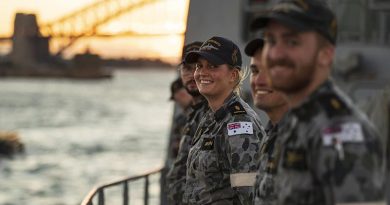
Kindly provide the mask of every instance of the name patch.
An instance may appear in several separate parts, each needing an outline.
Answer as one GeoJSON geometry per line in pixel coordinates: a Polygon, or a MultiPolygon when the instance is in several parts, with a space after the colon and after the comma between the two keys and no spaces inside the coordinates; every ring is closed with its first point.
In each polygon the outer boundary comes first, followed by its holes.
{"type": "Polygon", "coordinates": [[[339,125],[325,128],[322,132],[322,137],[323,145],[326,146],[330,146],[334,145],[338,143],[359,143],[364,141],[364,137],[362,129],[361,124],[354,122],[348,122],[350,123],[346,123],[339,125]]]}
{"type": "Polygon", "coordinates": [[[232,136],[242,134],[253,134],[253,127],[252,122],[232,122],[234,123],[229,123],[227,124],[228,136],[232,136]]]}
{"type": "Polygon", "coordinates": [[[299,170],[304,171],[302,170],[307,170],[306,156],[306,152],[304,149],[300,148],[286,148],[285,153],[284,151],[283,167],[292,169],[299,170]]]}
{"type": "Polygon", "coordinates": [[[203,142],[202,143],[201,150],[213,150],[214,146],[214,139],[212,138],[204,138],[203,142]]]}

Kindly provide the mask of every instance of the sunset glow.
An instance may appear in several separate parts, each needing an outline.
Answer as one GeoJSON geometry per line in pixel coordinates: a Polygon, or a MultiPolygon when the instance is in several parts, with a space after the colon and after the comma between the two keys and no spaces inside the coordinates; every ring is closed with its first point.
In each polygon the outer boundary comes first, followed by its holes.
{"type": "MultiPolygon", "coordinates": [[[[104,57],[116,57],[137,58],[141,57],[154,58],[159,58],[173,63],[177,62],[181,54],[181,50],[184,39],[183,34],[185,30],[187,13],[189,0],[163,0],[135,9],[134,11],[124,14],[102,26],[98,27],[98,33],[114,35],[132,32],[138,35],[131,36],[119,36],[111,38],[84,38],[80,40],[68,50],[64,53],[66,57],[70,57],[77,53],[84,52],[87,48],[96,53],[104,57]]],[[[0,9],[0,36],[8,36],[12,35],[13,29],[13,23],[16,12],[31,13],[37,14],[38,22],[40,25],[57,20],[63,16],[99,0],[54,0],[3,0],[0,9]]],[[[55,51],[63,40],[59,39],[54,39],[51,43],[51,50],[55,51]]],[[[83,24],[75,25],[76,28],[82,26],[83,24]]]]}

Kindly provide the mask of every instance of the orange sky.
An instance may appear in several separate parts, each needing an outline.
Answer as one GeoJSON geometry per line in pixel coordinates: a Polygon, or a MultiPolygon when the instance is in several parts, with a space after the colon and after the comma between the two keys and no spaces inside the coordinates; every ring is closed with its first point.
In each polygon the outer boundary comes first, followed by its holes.
{"type": "MultiPolygon", "coordinates": [[[[74,54],[85,51],[86,48],[105,57],[143,57],[160,58],[175,63],[180,56],[183,42],[183,36],[179,34],[185,32],[185,24],[189,0],[163,0],[153,5],[146,6],[131,13],[125,14],[103,26],[98,30],[104,33],[112,33],[123,32],[132,30],[144,33],[167,33],[171,35],[148,37],[144,36],[138,37],[122,37],[98,39],[82,39],[68,50],[65,54],[66,58],[74,54]]],[[[37,13],[39,24],[50,22],[84,6],[100,0],[1,0],[0,11],[0,36],[8,36],[12,34],[14,17],[16,12],[37,13]]],[[[55,49],[55,44],[54,42],[51,49],[55,49]]],[[[118,1],[125,2],[131,0],[120,0],[118,1]]]]}

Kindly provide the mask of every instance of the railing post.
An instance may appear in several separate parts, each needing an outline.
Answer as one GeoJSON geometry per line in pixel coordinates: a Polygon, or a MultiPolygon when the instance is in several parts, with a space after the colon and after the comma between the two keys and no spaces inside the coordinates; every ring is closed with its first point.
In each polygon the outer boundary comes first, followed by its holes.
{"type": "Polygon", "coordinates": [[[149,203],[148,204],[149,200],[149,175],[146,175],[145,178],[145,183],[144,192],[145,190],[144,197],[144,205],[148,205],[149,203]]]}
{"type": "Polygon", "coordinates": [[[128,205],[129,203],[129,193],[128,182],[126,181],[124,181],[123,186],[124,184],[123,191],[123,205],[128,205]]]}
{"type": "Polygon", "coordinates": [[[114,187],[123,186],[123,190],[122,197],[123,205],[129,205],[130,203],[130,183],[135,181],[139,179],[142,180],[143,178],[145,179],[144,190],[144,205],[149,205],[149,184],[150,186],[149,176],[160,172],[161,173],[162,168],[160,168],[160,169],[146,173],[142,175],[131,177],[127,177],[123,179],[104,184],[96,187],[88,193],[88,194],[83,200],[81,204],[82,205],[93,205],[93,199],[97,199],[97,205],[104,205],[105,203],[105,195],[104,190],[110,187],[114,187]]]}
{"type": "Polygon", "coordinates": [[[102,190],[99,190],[98,195],[98,205],[104,205],[105,204],[104,189],[100,189],[102,190]]]}

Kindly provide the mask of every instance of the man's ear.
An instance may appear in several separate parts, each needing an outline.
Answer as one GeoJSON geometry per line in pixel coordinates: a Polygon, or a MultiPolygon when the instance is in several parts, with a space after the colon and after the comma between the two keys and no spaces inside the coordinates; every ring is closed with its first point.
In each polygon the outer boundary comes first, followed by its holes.
{"type": "Polygon", "coordinates": [[[332,65],[335,51],[335,47],[332,45],[327,45],[320,48],[320,49],[318,57],[318,62],[321,67],[331,67],[332,65]]]}

